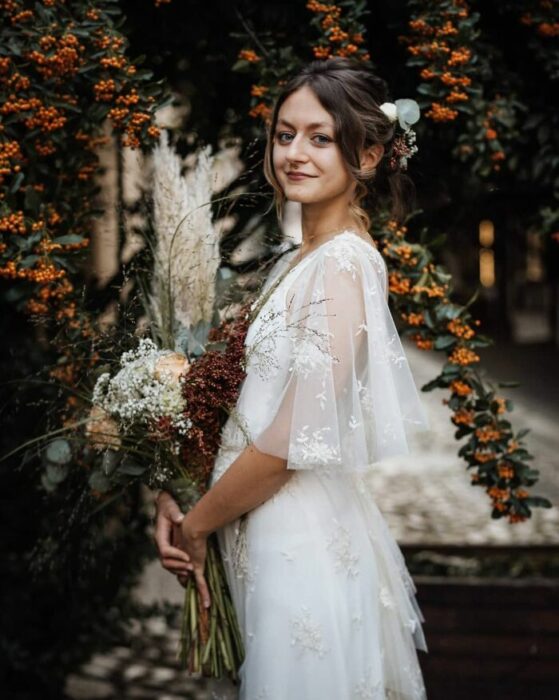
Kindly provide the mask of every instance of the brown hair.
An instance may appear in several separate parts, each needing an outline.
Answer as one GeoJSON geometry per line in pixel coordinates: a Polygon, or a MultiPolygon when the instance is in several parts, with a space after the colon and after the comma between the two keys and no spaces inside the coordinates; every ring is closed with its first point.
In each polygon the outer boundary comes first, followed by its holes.
{"type": "Polygon", "coordinates": [[[370,217],[365,208],[372,208],[387,198],[391,201],[391,214],[400,224],[415,203],[415,187],[413,181],[402,172],[398,159],[395,171],[389,165],[392,155],[395,126],[379,107],[382,103],[391,101],[386,82],[357,60],[349,58],[334,57],[329,59],[313,61],[287,83],[275,102],[268,128],[266,149],[264,159],[264,175],[274,190],[274,199],[278,218],[282,219],[285,196],[276,176],[273,165],[273,154],[274,136],[280,107],[292,93],[304,86],[310,87],[323,107],[333,117],[335,126],[335,137],[348,170],[357,181],[355,198],[351,205],[352,212],[364,225],[366,229],[370,229],[370,217]],[[361,151],[377,143],[384,145],[384,153],[376,168],[376,173],[362,172],[360,166],[361,151]]]}

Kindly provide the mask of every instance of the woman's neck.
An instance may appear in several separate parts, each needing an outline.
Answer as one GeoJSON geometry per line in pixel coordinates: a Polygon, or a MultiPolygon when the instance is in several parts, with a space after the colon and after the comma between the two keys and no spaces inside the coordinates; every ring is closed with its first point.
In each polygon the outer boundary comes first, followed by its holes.
{"type": "Polygon", "coordinates": [[[363,233],[363,226],[351,214],[348,208],[341,209],[338,207],[334,210],[313,211],[311,206],[302,205],[302,249],[306,250],[314,247],[333,235],[346,229],[352,229],[357,231],[363,233]]]}

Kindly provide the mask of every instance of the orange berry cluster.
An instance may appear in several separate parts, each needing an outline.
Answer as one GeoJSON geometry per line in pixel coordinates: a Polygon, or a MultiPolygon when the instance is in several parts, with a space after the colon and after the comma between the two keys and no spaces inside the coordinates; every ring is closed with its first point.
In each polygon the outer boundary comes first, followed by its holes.
{"type": "Polygon", "coordinates": [[[452,392],[460,396],[467,396],[471,394],[473,390],[471,386],[465,382],[460,380],[455,380],[451,382],[450,388],[452,392]]]}
{"type": "Polygon", "coordinates": [[[455,120],[459,113],[459,112],[448,107],[442,105],[436,102],[431,103],[431,109],[426,112],[424,116],[431,118],[435,122],[443,122],[455,120]]]}
{"type": "Polygon", "coordinates": [[[431,286],[418,285],[414,285],[411,291],[413,294],[422,293],[426,293],[429,298],[443,298],[445,294],[444,287],[435,284],[431,286]]]}
{"type": "Polygon", "coordinates": [[[315,58],[320,59],[325,59],[329,57],[332,51],[331,47],[327,46],[314,46],[312,50],[315,58]]]}
{"type": "Polygon", "coordinates": [[[465,47],[458,48],[460,49],[452,51],[447,63],[448,66],[452,66],[465,64],[471,60],[472,54],[471,50],[465,47]]]}
{"type": "Polygon", "coordinates": [[[404,295],[409,294],[411,286],[411,280],[397,272],[392,272],[394,273],[389,274],[389,291],[395,294],[400,294],[404,295]]]}
{"type": "Polygon", "coordinates": [[[113,56],[111,57],[104,57],[100,59],[100,64],[103,68],[107,69],[112,68],[117,69],[121,69],[125,67],[127,63],[127,59],[123,56],[113,56]]]}
{"type": "Polygon", "coordinates": [[[31,82],[29,78],[16,71],[10,77],[9,75],[4,79],[2,80],[8,92],[18,93],[29,89],[31,82]]]}
{"type": "Polygon", "coordinates": [[[448,359],[450,363],[464,366],[469,365],[479,361],[480,357],[473,351],[468,348],[459,346],[454,348],[448,359]]]}
{"type": "Polygon", "coordinates": [[[16,211],[0,218],[0,232],[24,235],[27,231],[24,219],[24,215],[23,211],[16,211]]]}
{"type": "Polygon", "coordinates": [[[58,40],[52,35],[47,35],[42,38],[39,43],[42,49],[47,51],[56,46],[55,52],[51,55],[47,55],[37,50],[34,50],[27,53],[26,58],[35,64],[36,70],[46,79],[59,79],[63,77],[74,76],[86,60],[79,56],[85,51],[85,46],[83,46],[73,34],[69,33],[60,37],[58,40]]]}
{"type": "Polygon", "coordinates": [[[268,87],[263,85],[252,85],[251,90],[251,96],[258,97],[263,96],[266,92],[270,91],[268,87]]]}
{"type": "Polygon", "coordinates": [[[25,10],[11,16],[10,19],[13,24],[21,23],[32,20],[35,14],[30,10],[25,10]]]}
{"type": "Polygon", "coordinates": [[[510,479],[514,478],[515,474],[515,470],[508,464],[504,462],[500,462],[497,467],[497,472],[499,477],[505,479],[510,479]]]}
{"type": "Polygon", "coordinates": [[[359,47],[364,43],[364,28],[357,28],[357,20],[349,14],[342,18],[342,9],[339,5],[321,3],[314,0],[309,0],[305,7],[312,12],[323,16],[317,19],[317,27],[324,33],[317,45],[311,47],[315,58],[326,59],[334,55],[344,57],[354,56],[363,61],[370,61],[370,55],[359,47]],[[338,46],[334,51],[332,45],[338,46]]]}
{"type": "Polygon", "coordinates": [[[537,32],[542,36],[547,38],[559,36],[559,23],[549,23],[545,22],[540,24],[539,24],[537,28],[537,32]]]}
{"type": "Polygon", "coordinates": [[[42,144],[39,140],[35,140],[34,145],[36,153],[41,156],[44,157],[51,155],[57,151],[56,147],[52,141],[48,140],[42,144]]]}
{"type": "Polygon", "coordinates": [[[102,80],[97,83],[93,86],[96,101],[100,101],[109,102],[113,100],[116,89],[116,84],[113,78],[108,80],[102,80]]]}
{"type": "Polygon", "coordinates": [[[20,144],[16,141],[7,141],[0,144],[0,185],[3,180],[3,177],[12,173],[12,172],[18,172],[20,168],[19,164],[10,162],[13,161],[21,161],[23,157],[21,151],[20,144]]]}
{"type": "MultiPolygon", "coordinates": [[[[448,320],[432,331],[429,327],[429,337],[425,337],[426,333],[417,332],[410,335],[419,349],[432,350],[436,336],[450,332],[461,340],[451,348],[447,346],[448,362],[459,367],[460,375],[448,384],[443,372],[440,386],[449,386],[452,398],[443,400],[443,404],[452,405],[451,421],[455,426],[469,428],[477,437],[479,445],[472,446],[469,442],[461,452],[471,467],[496,461],[499,454],[514,452],[518,447],[517,441],[510,439],[507,433],[497,429],[496,416],[506,411],[506,400],[491,393],[490,409],[479,409],[473,397],[475,369],[470,366],[480,360],[480,356],[465,344],[475,335],[474,327],[480,325],[479,320],[471,319],[468,313],[448,320]],[[489,450],[487,444],[491,442],[498,443],[489,450]],[[477,422],[483,422],[483,427],[476,427],[477,422]],[[472,382],[468,381],[471,374],[472,382]]],[[[408,276],[400,271],[389,270],[390,291],[396,292],[395,302],[402,318],[411,327],[425,323],[424,313],[417,312],[418,303],[413,299],[405,299],[419,291],[426,291],[429,296],[442,296],[443,304],[448,301],[444,295],[446,284],[424,287],[418,284],[409,288],[405,281],[410,282],[418,272],[437,274],[437,267],[428,260],[421,270],[415,270],[408,276]],[[404,310],[398,308],[404,305],[404,310]]],[[[398,225],[395,220],[387,220],[379,230],[381,238],[379,247],[388,260],[402,266],[415,248],[405,241],[407,227],[398,225]],[[393,255],[396,250],[401,253],[397,256],[393,255]]],[[[506,464],[501,461],[502,470],[498,472],[498,463],[482,474],[473,474],[470,481],[474,485],[483,485],[504,477],[512,478],[516,475],[513,469],[509,471],[506,464]]],[[[514,509],[514,502],[506,502],[499,514],[512,518],[511,522],[521,521],[514,509]]],[[[433,310],[431,318],[436,320],[439,301],[435,301],[428,306],[433,310]]],[[[427,306],[428,302],[424,299],[422,305],[427,306]]]]}
{"type": "Polygon", "coordinates": [[[264,121],[268,121],[271,116],[271,108],[263,102],[261,102],[256,105],[249,110],[249,116],[254,117],[261,117],[264,121]]]}
{"type": "Polygon", "coordinates": [[[409,263],[412,258],[413,254],[413,248],[408,244],[402,244],[392,248],[393,252],[400,257],[405,261],[409,263]]]}
{"type": "Polygon", "coordinates": [[[498,440],[501,436],[501,432],[490,425],[486,425],[476,429],[475,434],[480,442],[485,443],[498,440]]]}
{"type": "Polygon", "coordinates": [[[127,107],[138,104],[140,100],[140,97],[135,88],[132,88],[128,94],[121,94],[116,100],[116,105],[123,105],[127,107]]]}
{"type": "Polygon", "coordinates": [[[43,105],[38,107],[33,115],[24,120],[25,127],[30,130],[38,128],[44,133],[49,133],[61,129],[67,123],[67,117],[57,107],[53,106],[47,107],[43,105]]]}
{"type": "Polygon", "coordinates": [[[458,319],[451,319],[447,324],[447,330],[458,337],[466,339],[470,339],[475,335],[475,331],[467,325],[458,319]]]}
{"type": "Polygon", "coordinates": [[[459,425],[465,425],[469,426],[473,425],[475,416],[475,412],[464,408],[460,408],[451,416],[451,420],[454,424],[459,425]]]}
{"type": "Polygon", "coordinates": [[[18,268],[16,262],[9,260],[4,267],[0,267],[0,276],[9,279],[23,279],[40,284],[45,284],[60,279],[66,275],[65,270],[55,267],[51,262],[44,260],[39,260],[34,268],[18,268]]]}
{"type": "Polygon", "coordinates": [[[459,90],[453,89],[446,98],[446,101],[451,104],[457,102],[464,102],[469,100],[469,96],[464,92],[459,90]]]}
{"type": "Polygon", "coordinates": [[[402,313],[401,316],[406,321],[409,326],[421,326],[424,322],[424,317],[422,313],[415,313],[411,312],[408,314],[402,313]]]}
{"type": "Polygon", "coordinates": [[[433,350],[433,340],[425,338],[418,334],[416,334],[411,336],[411,338],[415,343],[418,349],[425,350],[433,350]]]}
{"type": "Polygon", "coordinates": [[[425,63],[420,70],[421,79],[430,81],[439,80],[442,88],[450,87],[450,91],[442,91],[440,101],[436,100],[431,103],[431,107],[424,115],[437,123],[452,121],[457,118],[459,111],[448,106],[470,100],[468,92],[457,87],[466,88],[472,86],[472,80],[465,72],[472,60],[472,50],[466,46],[456,43],[463,42],[463,33],[459,32],[458,20],[468,16],[467,3],[462,2],[443,2],[431,9],[430,14],[412,18],[408,23],[410,35],[398,37],[400,41],[407,45],[407,51],[413,58],[421,58],[425,63]],[[451,69],[459,68],[461,72],[458,76],[451,69]]]}
{"type": "Polygon", "coordinates": [[[492,400],[497,404],[497,407],[495,411],[498,414],[502,414],[506,412],[506,403],[504,398],[500,397],[496,397],[492,400]]]}
{"type": "Polygon", "coordinates": [[[465,76],[456,76],[449,72],[445,71],[440,75],[440,80],[443,84],[451,86],[459,85],[463,86],[467,86],[471,85],[472,81],[471,77],[465,76]]]}
{"type": "Polygon", "coordinates": [[[244,49],[239,52],[238,57],[239,59],[244,60],[250,63],[255,63],[260,61],[261,59],[253,50],[249,49],[244,49]]]}
{"type": "MultiPolygon", "coordinates": [[[[484,129],[484,135],[486,140],[495,142],[499,144],[498,140],[499,136],[498,132],[496,128],[495,114],[502,110],[499,105],[495,103],[502,99],[498,94],[494,100],[487,109],[485,117],[482,122],[482,125],[484,129]]],[[[492,164],[492,169],[497,172],[501,169],[500,162],[506,159],[505,152],[500,148],[494,150],[496,146],[492,146],[492,148],[488,150],[489,158],[492,164]]]]}
{"type": "Polygon", "coordinates": [[[510,489],[502,489],[496,486],[494,486],[486,489],[491,498],[497,501],[502,501],[507,500],[510,496],[510,489]]]}
{"type": "Polygon", "coordinates": [[[495,459],[496,455],[495,451],[488,451],[476,450],[474,453],[475,460],[479,463],[485,463],[495,459]]]}
{"type": "Polygon", "coordinates": [[[5,115],[14,114],[20,112],[24,112],[31,111],[40,107],[42,104],[41,100],[37,98],[21,99],[16,98],[15,94],[11,94],[5,102],[0,107],[0,114],[5,115]]]}

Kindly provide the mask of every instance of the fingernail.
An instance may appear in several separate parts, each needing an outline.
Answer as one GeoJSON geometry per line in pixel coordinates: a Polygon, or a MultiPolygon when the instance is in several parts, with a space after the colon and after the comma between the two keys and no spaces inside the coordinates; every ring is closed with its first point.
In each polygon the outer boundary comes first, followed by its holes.
{"type": "Polygon", "coordinates": [[[208,599],[205,603],[205,607],[207,608],[210,607],[210,602],[208,599]]]}

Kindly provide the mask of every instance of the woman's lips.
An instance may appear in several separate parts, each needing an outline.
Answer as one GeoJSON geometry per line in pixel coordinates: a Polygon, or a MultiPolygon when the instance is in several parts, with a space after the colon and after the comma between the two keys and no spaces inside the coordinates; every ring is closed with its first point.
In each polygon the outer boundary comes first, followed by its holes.
{"type": "Polygon", "coordinates": [[[287,175],[288,179],[294,181],[298,181],[311,177],[313,177],[309,175],[300,173],[287,173],[287,175]]]}

